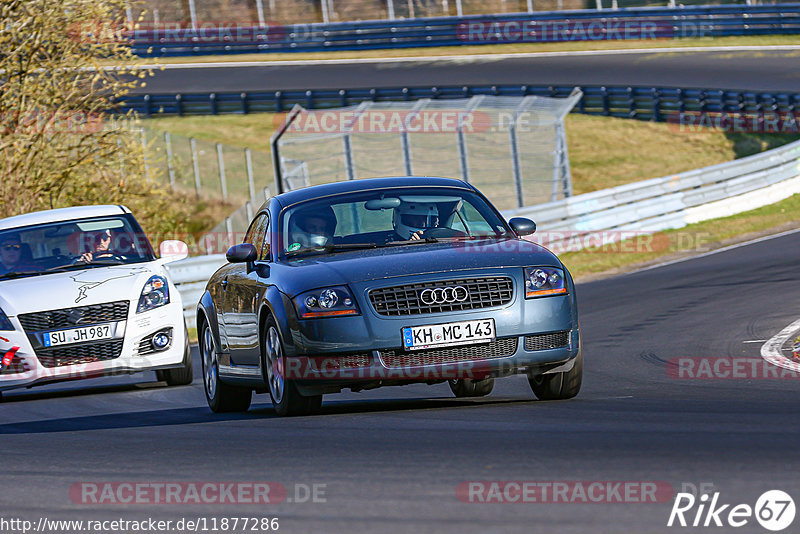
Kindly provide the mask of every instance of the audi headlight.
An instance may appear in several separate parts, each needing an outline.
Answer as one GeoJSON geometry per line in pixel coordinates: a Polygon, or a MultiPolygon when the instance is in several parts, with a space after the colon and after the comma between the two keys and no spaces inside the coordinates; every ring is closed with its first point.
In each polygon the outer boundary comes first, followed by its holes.
{"type": "Polygon", "coordinates": [[[341,286],[318,289],[306,292],[299,295],[293,299],[294,304],[300,318],[305,319],[323,317],[351,315],[358,315],[359,313],[355,300],[347,287],[341,286]]]}
{"type": "Polygon", "coordinates": [[[11,331],[15,330],[14,326],[13,326],[5,312],[0,307],[0,331],[11,331]]]}
{"type": "Polygon", "coordinates": [[[137,309],[137,313],[141,313],[147,311],[166,305],[170,302],[168,285],[166,278],[156,275],[150,278],[145,285],[142,291],[137,309]]]}
{"type": "Polygon", "coordinates": [[[563,270],[558,268],[546,267],[529,267],[524,269],[524,273],[526,294],[526,298],[531,298],[563,294],[567,293],[565,278],[563,270]]]}

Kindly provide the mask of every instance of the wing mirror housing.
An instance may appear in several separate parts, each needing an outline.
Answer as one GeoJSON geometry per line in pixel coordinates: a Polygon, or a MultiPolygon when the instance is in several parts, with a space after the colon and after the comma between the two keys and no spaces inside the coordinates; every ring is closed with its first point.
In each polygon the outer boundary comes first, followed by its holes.
{"type": "Polygon", "coordinates": [[[226,258],[229,263],[250,263],[256,261],[258,255],[255,246],[249,243],[242,243],[230,247],[226,253],[226,258]]]}
{"type": "Polygon", "coordinates": [[[536,230],[536,223],[529,219],[520,217],[517,217],[510,219],[509,224],[514,231],[520,236],[524,236],[533,234],[536,230]]]}

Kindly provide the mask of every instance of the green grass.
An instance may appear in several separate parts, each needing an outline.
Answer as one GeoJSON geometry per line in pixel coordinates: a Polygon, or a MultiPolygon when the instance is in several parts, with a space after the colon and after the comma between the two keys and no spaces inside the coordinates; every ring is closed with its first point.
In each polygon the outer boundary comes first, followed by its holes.
{"type": "Polygon", "coordinates": [[[136,60],[136,64],[149,64],[154,62],[160,64],[220,62],[267,61],[379,58],[387,58],[432,56],[499,54],[600,50],[701,47],[714,46],[754,46],[777,45],[798,45],[798,37],[789,35],[777,35],[773,36],[743,36],[690,38],[680,39],[579,41],[573,42],[494,44],[486,45],[472,45],[420,48],[286,53],[238,54],[157,58],[136,60]]]}
{"type": "Polygon", "coordinates": [[[736,242],[800,226],[800,195],[794,195],[779,202],[727,217],[715,219],[689,225],[681,229],[669,230],[619,244],[560,254],[561,259],[576,279],[584,278],[601,273],[612,274],[673,257],[705,252],[736,242]]]}

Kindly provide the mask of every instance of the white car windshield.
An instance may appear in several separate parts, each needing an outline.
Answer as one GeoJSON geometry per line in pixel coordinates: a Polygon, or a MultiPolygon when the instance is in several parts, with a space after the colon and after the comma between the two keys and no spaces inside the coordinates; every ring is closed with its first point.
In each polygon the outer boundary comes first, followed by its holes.
{"type": "Polygon", "coordinates": [[[396,188],[348,193],[295,204],[284,211],[281,220],[281,253],[289,257],[307,253],[326,253],[357,248],[395,246],[419,241],[427,242],[501,236],[509,232],[505,222],[483,198],[473,192],[454,188],[417,188],[396,188]]]}
{"type": "Polygon", "coordinates": [[[0,231],[0,280],[40,275],[74,269],[145,262],[155,260],[152,248],[135,219],[130,214],[116,216],[98,217],[13,228],[0,231]]]}

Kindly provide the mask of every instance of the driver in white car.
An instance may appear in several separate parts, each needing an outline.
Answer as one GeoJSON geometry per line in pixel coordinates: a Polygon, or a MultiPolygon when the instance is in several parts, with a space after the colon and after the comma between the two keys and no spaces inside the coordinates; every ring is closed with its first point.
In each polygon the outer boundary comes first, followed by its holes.
{"type": "Polygon", "coordinates": [[[106,229],[95,233],[91,238],[92,250],[81,255],[78,261],[88,263],[98,258],[111,256],[115,254],[111,249],[112,235],[110,230],[106,229]]]}
{"type": "Polygon", "coordinates": [[[427,230],[438,228],[440,223],[438,209],[436,203],[418,202],[405,202],[394,209],[393,220],[394,229],[401,240],[419,240],[423,238],[423,233],[427,230]]]}

